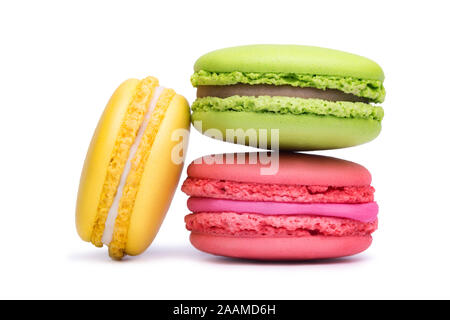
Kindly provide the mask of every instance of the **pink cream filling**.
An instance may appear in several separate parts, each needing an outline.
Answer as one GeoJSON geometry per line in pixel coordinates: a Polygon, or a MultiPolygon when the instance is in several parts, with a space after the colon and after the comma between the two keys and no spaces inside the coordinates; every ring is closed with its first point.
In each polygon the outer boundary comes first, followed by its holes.
{"type": "Polygon", "coordinates": [[[374,222],[377,218],[378,210],[378,206],[376,202],[357,204],[315,203],[293,203],[271,202],[247,201],[228,200],[208,198],[190,197],[187,203],[189,209],[193,212],[224,212],[247,213],[254,213],[264,215],[310,215],[331,217],[344,218],[355,220],[362,222],[374,222]]]}

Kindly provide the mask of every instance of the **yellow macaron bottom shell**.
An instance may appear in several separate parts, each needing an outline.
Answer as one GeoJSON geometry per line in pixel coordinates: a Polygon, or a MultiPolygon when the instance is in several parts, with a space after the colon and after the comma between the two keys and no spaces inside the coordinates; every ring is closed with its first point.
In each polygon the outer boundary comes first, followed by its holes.
{"type": "Polygon", "coordinates": [[[120,181],[121,175],[123,171],[129,155],[130,149],[136,138],[139,129],[142,123],[150,101],[156,88],[159,84],[157,78],[149,77],[140,81],[137,87],[133,98],[128,106],[118,134],[116,140],[108,165],[106,177],[103,185],[103,189],[97,209],[97,215],[95,221],[94,228],[91,237],[91,242],[98,247],[102,247],[102,237],[109,210],[112,204],[120,181]]]}
{"type": "Polygon", "coordinates": [[[113,238],[109,246],[109,253],[112,258],[119,259],[123,257],[127,238],[129,221],[133,210],[135,200],[139,187],[144,168],[154,141],[166,111],[175,94],[172,89],[164,89],[157,101],[155,108],[152,114],[136,153],[132,161],[131,169],[127,177],[123,192],[120,198],[118,213],[114,223],[113,238]]]}
{"type": "Polygon", "coordinates": [[[164,219],[174,193],[176,189],[183,166],[183,162],[175,161],[179,151],[183,153],[179,160],[183,158],[186,152],[187,143],[190,124],[190,117],[189,106],[185,98],[180,95],[175,95],[168,108],[159,129],[147,160],[135,201],[128,228],[128,233],[125,253],[129,255],[137,255],[143,252],[151,244],[157,233],[164,219]],[[183,138],[177,133],[186,133],[183,138]]]}
{"type": "MultiPolygon", "coordinates": [[[[176,94],[172,89],[164,89],[158,100],[132,162],[132,167],[126,179],[126,183],[120,199],[118,214],[114,224],[113,238],[109,246],[110,257],[120,260],[125,254],[136,255],[143,252],[152,242],[165,216],[182,171],[183,161],[173,162],[172,156],[173,150],[178,150],[179,144],[187,144],[190,122],[189,106],[185,98],[176,94]],[[179,129],[187,133],[186,140],[174,139],[173,133],[179,129]]],[[[77,202],[76,217],[77,231],[82,239],[100,246],[106,220],[110,206],[114,199],[123,169],[117,163],[127,162],[130,151],[128,146],[132,145],[142,121],[139,117],[127,117],[130,109],[140,94],[143,80],[130,79],[121,84],[110,99],[100,120],[90,145],[81,176],[77,202]],[[129,123],[136,122],[127,131],[130,135],[121,135],[123,127],[129,118],[129,123]],[[117,152],[117,146],[127,149],[127,152],[117,152]],[[120,161],[113,158],[114,154],[120,154],[120,161]],[[114,180],[106,178],[114,171],[114,180]],[[112,171],[110,164],[116,162],[112,171]],[[118,138],[123,137],[124,145],[118,138]],[[113,195],[105,197],[105,189],[107,194],[113,195]],[[97,215],[101,210],[102,216],[97,215]]],[[[145,106],[151,100],[154,90],[158,86],[157,79],[153,78],[157,82],[152,82],[151,89],[141,101],[146,101],[145,106]]]]}

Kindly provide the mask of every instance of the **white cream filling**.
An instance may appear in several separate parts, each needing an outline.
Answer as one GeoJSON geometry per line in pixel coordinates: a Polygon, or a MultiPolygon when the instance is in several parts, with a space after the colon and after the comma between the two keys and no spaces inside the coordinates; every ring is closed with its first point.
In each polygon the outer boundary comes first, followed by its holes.
{"type": "Polygon", "coordinates": [[[150,121],[153,112],[156,106],[158,100],[164,89],[164,87],[157,87],[150,102],[142,123],[139,129],[135,140],[130,149],[129,155],[120,179],[119,185],[112,204],[108,212],[108,213],[102,238],[102,243],[106,245],[110,244],[112,240],[115,221],[118,215],[119,203],[123,193],[123,191],[126,181],[131,169],[132,161],[138,149],[138,147],[144,135],[146,129],[150,121]]]}

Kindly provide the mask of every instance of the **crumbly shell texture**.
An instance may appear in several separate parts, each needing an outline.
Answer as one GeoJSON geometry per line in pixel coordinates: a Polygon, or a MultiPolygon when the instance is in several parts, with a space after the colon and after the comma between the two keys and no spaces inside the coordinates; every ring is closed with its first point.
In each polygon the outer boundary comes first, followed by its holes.
{"type": "Polygon", "coordinates": [[[113,238],[109,246],[109,255],[114,259],[120,259],[124,256],[126,244],[128,236],[128,229],[134,205],[142,175],[149,155],[160,125],[163,120],[167,109],[171,101],[175,95],[175,91],[171,89],[165,89],[159,98],[138,148],[136,153],[132,161],[131,169],[126,181],[122,195],[120,199],[117,217],[115,221],[113,233],[113,238]]]}
{"type": "Polygon", "coordinates": [[[375,189],[371,186],[358,186],[344,187],[322,186],[289,185],[277,184],[267,184],[217,180],[188,177],[184,182],[181,190],[190,196],[223,199],[254,201],[296,202],[307,203],[365,203],[374,201],[374,195],[375,189]]]}
{"type": "Polygon", "coordinates": [[[202,212],[185,216],[186,228],[192,232],[209,234],[214,235],[225,235],[237,237],[292,237],[315,236],[335,236],[339,237],[350,236],[364,236],[369,235],[374,232],[377,228],[378,221],[365,223],[350,219],[329,217],[301,215],[279,216],[269,216],[250,213],[239,213],[227,212],[217,213],[202,212]]]}
{"type": "Polygon", "coordinates": [[[137,135],[137,133],[143,121],[147,106],[158,84],[158,79],[149,77],[142,80],[138,85],[134,96],[127,108],[126,112],[113,148],[111,159],[108,166],[105,180],[97,209],[93,230],[91,237],[91,242],[98,247],[102,247],[102,238],[108,213],[115,197],[122,173],[129,155],[130,149],[137,135]]]}
{"type": "Polygon", "coordinates": [[[385,95],[385,89],[381,80],[374,80],[360,79],[349,77],[344,77],[317,75],[290,73],[268,73],[246,72],[235,71],[233,72],[222,72],[218,73],[200,70],[191,76],[191,82],[194,87],[201,85],[230,85],[239,83],[255,85],[256,84],[283,85],[289,85],[297,87],[311,87],[319,89],[335,89],[361,97],[367,98],[372,101],[380,103],[384,101],[385,95]]]}
{"type": "Polygon", "coordinates": [[[340,118],[348,118],[371,119],[379,121],[383,120],[384,112],[382,107],[360,102],[338,101],[328,101],[320,99],[308,99],[293,97],[273,96],[232,96],[226,98],[210,97],[198,98],[192,105],[192,111],[216,111],[221,112],[225,111],[248,112],[286,114],[300,115],[304,114],[308,114],[326,116],[334,116],[340,118]]]}

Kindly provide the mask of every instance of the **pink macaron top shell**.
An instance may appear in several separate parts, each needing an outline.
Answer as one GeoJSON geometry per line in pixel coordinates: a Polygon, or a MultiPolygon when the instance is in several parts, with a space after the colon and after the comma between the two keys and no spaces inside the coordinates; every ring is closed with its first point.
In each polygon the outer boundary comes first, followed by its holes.
{"type": "Polygon", "coordinates": [[[374,201],[374,188],[370,186],[351,186],[345,187],[289,185],[283,184],[268,184],[245,182],[240,182],[225,180],[216,180],[188,177],[182,185],[181,190],[190,196],[223,199],[254,201],[296,202],[305,203],[364,203],[374,201]]]}
{"type": "Polygon", "coordinates": [[[368,186],[371,182],[371,176],[368,170],[361,165],[348,161],[335,158],[315,155],[305,154],[279,153],[279,158],[278,165],[274,164],[276,160],[276,153],[262,152],[260,153],[230,154],[212,155],[200,158],[190,164],[187,171],[189,177],[218,180],[271,184],[304,185],[345,187],[346,186],[368,186]],[[261,169],[266,169],[265,175],[261,169]]]}
{"type": "Polygon", "coordinates": [[[365,222],[371,222],[377,220],[378,209],[378,205],[374,202],[358,204],[311,203],[313,204],[301,203],[262,202],[254,201],[241,201],[190,197],[187,203],[189,209],[193,212],[224,212],[247,213],[254,213],[264,215],[312,215],[345,218],[365,222]]]}

